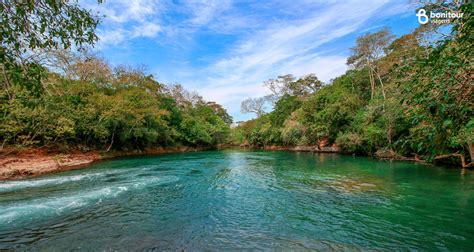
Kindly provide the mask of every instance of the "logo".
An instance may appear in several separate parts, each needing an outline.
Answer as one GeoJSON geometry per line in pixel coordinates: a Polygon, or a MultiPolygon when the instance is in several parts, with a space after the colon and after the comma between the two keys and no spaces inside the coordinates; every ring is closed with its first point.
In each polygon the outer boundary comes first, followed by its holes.
{"type": "Polygon", "coordinates": [[[418,21],[420,24],[424,24],[428,23],[429,19],[428,15],[426,15],[426,11],[425,9],[422,9],[418,10],[418,11],[416,15],[418,17],[418,21]]]}
{"type": "Polygon", "coordinates": [[[438,12],[430,11],[429,13],[424,9],[419,9],[416,15],[420,24],[426,24],[430,21],[435,24],[447,24],[453,21],[453,20],[462,18],[464,13],[457,11],[450,11],[438,12]]]}

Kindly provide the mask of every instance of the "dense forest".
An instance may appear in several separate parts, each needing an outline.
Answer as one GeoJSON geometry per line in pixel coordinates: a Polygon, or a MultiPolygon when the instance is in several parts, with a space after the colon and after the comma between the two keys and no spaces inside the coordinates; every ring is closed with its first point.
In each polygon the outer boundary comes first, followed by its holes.
{"type": "Polygon", "coordinates": [[[0,68],[0,146],[69,148],[85,150],[124,150],[163,146],[213,146],[226,143],[261,146],[337,145],[343,152],[428,161],[443,159],[462,163],[463,167],[471,167],[474,154],[473,35],[472,3],[461,5],[462,17],[447,25],[424,24],[411,33],[396,38],[388,28],[359,37],[347,62],[350,70],[328,83],[323,83],[313,74],[297,78],[291,75],[282,75],[264,82],[272,95],[258,98],[250,98],[242,102],[242,112],[254,112],[258,118],[243,123],[231,130],[232,119],[223,107],[213,102],[207,102],[198,94],[184,90],[181,85],[165,85],[156,81],[143,67],[112,66],[89,50],[97,40],[96,29],[100,22],[100,18],[73,1],[28,1],[2,1],[0,7],[1,27],[0,68]],[[265,106],[273,108],[268,113],[265,106]]]}
{"type": "Polygon", "coordinates": [[[40,147],[45,146],[67,150],[71,148],[84,150],[137,149],[160,146],[213,146],[227,141],[232,119],[219,104],[204,101],[198,94],[184,90],[181,85],[164,85],[156,81],[140,67],[119,66],[112,68],[102,59],[90,53],[88,49],[97,41],[95,30],[100,21],[98,17],[81,7],[75,1],[34,1],[2,1],[0,9],[1,17],[1,49],[0,129],[1,148],[10,145],[18,147],[40,147]]]}
{"type": "Polygon", "coordinates": [[[271,91],[273,95],[257,98],[250,98],[242,102],[242,112],[251,112],[257,115],[256,119],[241,123],[231,134],[236,144],[259,146],[288,146],[311,145],[317,148],[327,145],[336,145],[344,152],[348,153],[376,155],[381,157],[429,162],[442,159],[469,167],[474,157],[474,104],[473,82],[474,34],[473,3],[460,6],[464,16],[450,25],[421,25],[413,32],[397,38],[386,28],[359,37],[347,62],[349,69],[345,74],[334,79],[328,84],[324,84],[313,74],[298,79],[291,75],[285,75],[263,82],[265,86],[271,91]],[[265,113],[266,104],[273,108],[271,112],[265,113]]]}

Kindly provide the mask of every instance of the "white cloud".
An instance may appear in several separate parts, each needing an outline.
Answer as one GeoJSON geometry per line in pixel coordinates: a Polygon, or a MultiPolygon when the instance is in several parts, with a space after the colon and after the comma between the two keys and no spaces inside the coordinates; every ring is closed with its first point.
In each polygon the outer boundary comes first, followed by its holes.
{"type": "Polygon", "coordinates": [[[160,25],[157,24],[152,22],[148,22],[135,26],[133,33],[133,36],[136,37],[147,37],[152,38],[154,37],[162,30],[160,25]]]}
{"type": "Polygon", "coordinates": [[[326,6],[323,11],[317,12],[312,16],[293,21],[275,21],[266,28],[250,35],[238,44],[224,57],[211,64],[208,68],[200,71],[200,75],[209,77],[201,81],[195,79],[189,81],[207,99],[223,103],[233,115],[239,114],[240,101],[247,97],[253,97],[265,95],[269,92],[261,85],[264,80],[288,73],[298,76],[314,73],[323,81],[327,81],[343,73],[346,69],[346,55],[317,53],[319,47],[359,29],[366,20],[375,14],[387,1],[369,1],[365,3],[358,1],[346,1],[326,6]]]}
{"type": "Polygon", "coordinates": [[[162,29],[157,18],[162,11],[166,10],[166,6],[162,2],[153,0],[125,0],[105,1],[98,5],[96,1],[88,0],[84,0],[79,3],[86,8],[98,13],[101,18],[101,24],[98,31],[99,40],[98,47],[101,48],[112,45],[116,46],[131,38],[137,38],[144,37],[155,38],[162,29]]]}
{"type": "Polygon", "coordinates": [[[160,70],[164,71],[164,75],[171,78],[166,81],[180,81],[186,87],[196,90],[207,99],[222,103],[234,116],[239,114],[240,101],[248,97],[263,96],[269,92],[261,85],[264,80],[288,73],[298,76],[314,73],[323,81],[328,81],[346,71],[347,44],[330,45],[340,38],[350,34],[377,28],[380,23],[368,24],[368,20],[382,20],[387,17],[407,12],[406,4],[384,0],[351,0],[337,1],[331,0],[262,1],[200,0],[184,0],[178,3],[153,0],[116,0],[106,2],[98,7],[95,2],[80,2],[85,6],[107,15],[99,29],[100,46],[116,46],[125,47],[129,39],[154,38],[168,48],[179,51],[189,50],[192,58],[175,58],[180,62],[173,66],[168,62],[166,66],[151,66],[157,69],[155,75],[160,76],[160,70]],[[198,41],[194,41],[194,34],[204,34],[199,32],[231,35],[237,37],[224,51],[205,60],[202,65],[195,64],[197,59],[192,52],[198,41]],[[329,51],[324,48],[332,48],[336,50],[329,51]],[[183,63],[191,60],[191,64],[183,63]]]}
{"type": "Polygon", "coordinates": [[[98,35],[100,39],[100,42],[99,47],[100,45],[109,44],[116,45],[120,43],[126,39],[127,38],[126,33],[128,32],[120,28],[116,28],[118,29],[104,30],[102,29],[98,31],[98,35]]]}
{"type": "Polygon", "coordinates": [[[331,55],[329,56],[316,56],[304,58],[290,62],[288,63],[287,67],[288,71],[296,76],[303,76],[310,73],[315,73],[321,81],[327,82],[335,77],[339,76],[345,72],[347,68],[346,63],[347,58],[344,56],[331,55]]]}
{"type": "Polygon", "coordinates": [[[194,0],[187,0],[184,4],[191,12],[192,17],[189,21],[191,25],[201,26],[207,24],[211,21],[222,12],[231,6],[231,0],[200,0],[202,1],[194,0]]]}
{"type": "Polygon", "coordinates": [[[166,10],[165,5],[161,1],[153,0],[125,0],[105,1],[100,4],[93,0],[81,0],[80,5],[99,13],[100,16],[105,16],[104,22],[106,22],[109,24],[117,24],[131,22],[144,22],[149,18],[158,14],[162,11],[166,10]]]}

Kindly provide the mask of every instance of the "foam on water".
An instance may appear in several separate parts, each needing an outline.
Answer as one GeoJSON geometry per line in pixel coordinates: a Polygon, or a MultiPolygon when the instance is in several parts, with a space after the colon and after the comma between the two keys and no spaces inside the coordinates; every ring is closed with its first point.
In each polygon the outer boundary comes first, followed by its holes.
{"type": "MultiPolygon", "coordinates": [[[[122,181],[108,186],[80,192],[72,194],[65,194],[57,196],[40,198],[26,201],[22,201],[5,205],[0,208],[0,226],[3,224],[12,224],[19,220],[30,220],[33,218],[40,218],[53,215],[60,215],[73,209],[101,203],[103,200],[116,197],[122,193],[131,190],[138,190],[148,186],[166,184],[178,181],[178,178],[174,176],[165,176],[161,177],[156,177],[135,179],[130,181],[122,181]]],[[[58,178],[56,182],[60,181],[62,183],[76,179],[84,178],[84,174],[80,176],[72,176],[68,178],[58,178]]],[[[40,180],[36,181],[36,185],[41,185],[51,184],[54,179],[45,179],[45,181],[40,180]]],[[[19,182],[28,182],[26,181],[16,181],[19,182]]]]}
{"type": "Polygon", "coordinates": [[[76,194],[56,197],[35,199],[27,203],[21,202],[4,207],[0,211],[0,223],[9,224],[19,219],[23,219],[28,216],[36,218],[49,215],[60,215],[66,210],[68,210],[99,202],[105,198],[116,197],[121,193],[128,190],[128,187],[121,186],[117,187],[112,187],[102,188],[95,190],[87,191],[76,194]]]}
{"type": "Polygon", "coordinates": [[[6,192],[11,191],[31,188],[38,187],[59,185],[61,184],[79,181],[97,179],[109,175],[117,175],[126,173],[131,171],[128,169],[122,169],[120,170],[111,171],[103,172],[97,172],[93,173],[81,174],[67,176],[63,176],[52,178],[42,178],[27,180],[10,181],[0,182],[0,192],[6,192]]]}
{"type": "Polygon", "coordinates": [[[90,178],[94,176],[93,174],[79,174],[81,175],[77,175],[64,177],[45,179],[28,180],[22,181],[9,181],[0,183],[0,192],[11,191],[25,188],[38,187],[55,184],[62,184],[68,182],[79,181],[85,179],[90,178]]]}

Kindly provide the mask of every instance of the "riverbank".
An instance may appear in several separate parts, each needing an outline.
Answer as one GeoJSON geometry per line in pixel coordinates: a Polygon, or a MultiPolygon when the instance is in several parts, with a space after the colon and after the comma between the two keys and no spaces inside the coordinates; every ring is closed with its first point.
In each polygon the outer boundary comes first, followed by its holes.
{"type": "MultiPolygon", "coordinates": [[[[192,147],[180,146],[178,147],[161,147],[144,150],[122,151],[112,151],[108,152],[102,151],[74,151],[62,152],[55,150],[41,148],[31,149],[8,149],[0,153],[0,180],[11,180],[24,178],[75,169],[82,168],[98,161],[120,157],[130,156],[153,155],[199,151],[209,149],[204,147],[192,147]]],[[[321,147],[308,145],[306,146],[270,146],[258,147],[231,145],[223,145],[216,148],[223,149],[231,147],[244,148],[253,148],[271,151],[310,152],[321,153],[341,153],[340,147],[334,146],[321,147]]],[[[427,163],[416,156],[413,158],[408,158],[395,155],[391,152],[389,156],[386,152],[381,152],[374,155],[378,160],[395,160],[427,163]]],[[[457,164],[450,163],[443,163],[455,166],[457,164]]]]}
{"type": "MultiPolygon", "coordinates": [[[[207,148],[201,147],[192,147],[180,146],[178,147],[161,147],[144,150],[124,151],[112,151],[108,152],[102,151],[71,151],[61,152],[55,149],[39,148],[17,149],[5,149],[0,155],[0,180],[8,180],[19,179],[64,171],[69,170],[82,168],[98,161],[120,157],[128,156],[151,155],[157,155],[171,153],[189,152],[205,150],[207,148]]],[[[325,147],[321,149],[316,146],[264,146],[263,150],[271,150],[307,152],[339,153],[338,147],[325,147]]],[[[217,147],[220,149],[230,147],[225,145],[217,147]]]]}
{"type": "Polygon", "coordinates": [[[278,150],[287,151],[304,152],[308,152],[329,153],[340,153],[341,151],[339,147],[335,146],[330,146],[320,147],[316,145],[311,145],[291,146],[279,146],[273,145],[271,146],[264,146],[263,149],[266,150],[278,150]]]}
{"type": "Polygon", "coordinates": [[[200,151],[207,148],[201,147],[192,147],[180,146],[178,147],[161,147],[144,150],[124,151],[112,151],[108,152],[92,151],[83,152],[79,151],[60,152],[56,150],[52,150],[40,148],[36,149],[14,149],[6,150],[0,154],[0,180],[7,180],[18,179],[75,169],[82,168],[96,162],[107,159],[128,156],[151,155],[186,152],[200,151]]]}
{"type": "MultiPolygon", "coordinates": [[[[417,155],[410,157],[406,157],[399,154],[392,150],[385,150],[381,149],[374,153],[362,155],[362,156],[373,157],[379,160],[400,161],[404,161],[429,164],[428,163],[454,167],[459,167],[459,166],[463,169],[472,169],[474,166],[474,162],[468,163],[466,161],[464,155],[456,153],[452,154],[438,156],[431,162],[424,160],[417,155]]],[[[302,152],[324,153],[328,153],[349,154],[355,155],[356,154],[343,152],[337,145],[325,146],[311,145],[289,146],[272,145],[260,147],[251,146],[247,145],[240,145],[239,148],[253,148],[266,150],[271,151],[279,151],[302,152]]]]}

